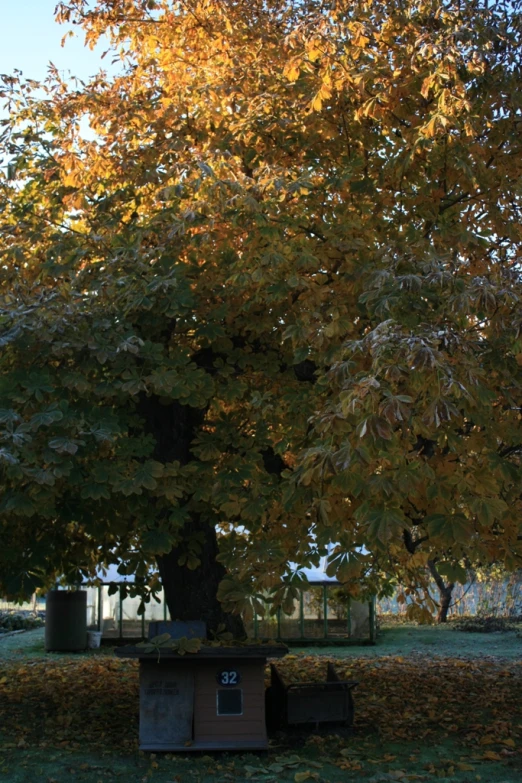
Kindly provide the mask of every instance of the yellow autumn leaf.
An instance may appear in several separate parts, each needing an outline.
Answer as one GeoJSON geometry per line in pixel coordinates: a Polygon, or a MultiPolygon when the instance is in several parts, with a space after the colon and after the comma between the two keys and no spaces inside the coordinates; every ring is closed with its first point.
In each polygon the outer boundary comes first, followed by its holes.
{"type": "Polygon", "coordinates": [[[296,81],[299,76],[300,72],[300,67],[298,63],[292,62],[286,66],[283,72],[284,75],[288,81],[292,82],[296,81]]]}
{"type": "Polygon", "coordinates": [[[67,187],[77,187],[80,183],[79,179],[78,174],[74,172],[71,172],[65,176],[63,180],[63,184],[67,187]]]}
{"type": "Polygon", "coordinates": [[[502,757],[501,757],[499,753],[492,751],[487,751],[483,754],[482,758],[485,760],[492,760],[496,761],[501,760],[502,757]]]}
{"type": "Polygon", "coordinates": [[[369,37],[366,36],[362,34],[358,34],[360,35],[355,36],[353,40],[354,45],[357,47],[361,48],[365,48],[368,44],[370,40],[369,37]]]}
{"type": "Polygon", "coordinates": [[[430,76],[426,78],[425,78],[421,87],[420,91],[422,96],[426,99],[428,98],[429,92],[430,89],[432,84],[433,78],[434,77],[430,76]]]}
{"type": "Polygon", "coordinates": [[[295,783],[303,783],[308,780],[317,780],[317,773],[313,773],[308,770],[303,772],[299,772],[295,774],[294,779],[295,783]]]}
{"type": "Polygon", "coordinates": [[[312,62],[316,62],[314,61],[318,60],[321,55],[321,51],[319,49],[315,48],[311,48],[307,53],[308,59],[312,62]]]}

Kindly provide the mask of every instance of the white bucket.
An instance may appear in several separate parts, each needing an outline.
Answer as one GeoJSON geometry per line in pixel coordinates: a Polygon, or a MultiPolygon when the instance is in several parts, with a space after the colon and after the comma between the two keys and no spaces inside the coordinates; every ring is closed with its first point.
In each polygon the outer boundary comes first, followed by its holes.
{"type": "Polygon", "coordinates": [[[101,639],[102,637],[102,633],[97,631],[88,631],[87,638],[88,636],[88,649],[95,649],[100,648],[101,639]]]}

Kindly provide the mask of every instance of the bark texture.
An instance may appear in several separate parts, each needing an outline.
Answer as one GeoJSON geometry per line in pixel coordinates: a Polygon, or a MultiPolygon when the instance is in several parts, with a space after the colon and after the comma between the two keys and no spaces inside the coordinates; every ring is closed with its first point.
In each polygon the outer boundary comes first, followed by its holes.
{"type": "Polygon", "coordinates": [[[428,565],[431,573],[438,588],[440,597],[439,608],[437,616],[437,623],[443,623],[447,622],[447,617],[451,602],[453,590],[455,586],[455,582],[450,582],[445,584],[444,580],[437,570],[435,560],[429,560],[428,565]]]}
{"type": "Polygon", "coordinates": [[[218,554],[218,545],[215,527],[193,518],[190,523],[190,533],[198,532],[204,536],[200,557],[201,565],[194,570],[178,565],[178,559],[182,553],[181,549],[173,548],[168,554],[156,557],[167,602],[172,619],[177,620],[201,620],[206,622],[208,631],[216,630],[221,624],[238,639],[245,637],[244,625],[240,616],[226,613],[217,599],[217,589],[226,572],[224,567],[215,559],[218,554]]]}
{"type": "MultiPolygon", "coordinates": [[[[201,539],[200,566],[192,570],[178,562],[184,551],[183,546],[176,546],[168,553],[156,557],[168,607],[173,620],[201,620],[206,622],[208,631],[216,630],[221,624],[238,639],[246,637],[241,616],[225,613],[217,597],[218,585],[226,573],[225,569],[216,559],[219,552],[216,530],[212,524],[194,515],[182,530],[183,538],[191,538],[197,533],[201,539]]],[[[193,408],[175,401],[164,404],[156,395],[142,396],[136,409],[145,422],[146,431],[152,435],[155,441],[154,458],[161,462],[179,461],[183,466],[195,458],[191,453],[191,445],[205,417],[206,410],[193,408]]]]}

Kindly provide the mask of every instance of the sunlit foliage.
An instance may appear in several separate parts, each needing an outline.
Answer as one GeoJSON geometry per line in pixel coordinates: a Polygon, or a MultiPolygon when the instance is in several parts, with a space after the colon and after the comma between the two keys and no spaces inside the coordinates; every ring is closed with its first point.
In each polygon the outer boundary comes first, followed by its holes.
{"type": "Polygon", "coordinates": [[[88,84],[67,83],[53,70],[43,88],[17,77],[5,77],[2,93],[11,113],[2,135],[6,176],[1,180],[0,385],[1,428],[0,588],[14,594],[59,572],[72,579],[115,557],[144,579],[148,562],[159,556],[160,568],[204,573],[214,559],[213,530],[224,531],[220,558],[229,573],[219,590],[226,607],[247,609],[255,592],[277,587],[289,561],[306,564],[315,558],[311,545],[340,544],[332,569],[344,582],[380,572],[413,581],[430,560],[450,579],[464,578],[466,561],[520,566],[522,350],[520,179],[522,168],[521,20],[519,3],[253,0],[79,0],[58,4],[58,20],[81,24],[89,45],[106,35],[120,75],[97,74],[88,84]],[[369,554],[352,554],[364,543],[369,554]]]}

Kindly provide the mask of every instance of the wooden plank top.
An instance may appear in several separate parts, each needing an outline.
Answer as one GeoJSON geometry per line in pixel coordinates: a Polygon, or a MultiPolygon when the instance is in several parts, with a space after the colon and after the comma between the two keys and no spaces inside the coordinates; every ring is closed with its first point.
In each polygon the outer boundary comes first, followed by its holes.
{"type": "Polygon", "coordinates": [[[282,644],[272,645],[222,646],[202,645],[198,653],[187,653],[180,655],[177,651],[162,648],[149,652],[144,652],[143,648],[133,645],[129,645],[115,649],[116,656],[121,657],[148,660],[160,660],[175,659],[180,661],[193,662],[200,660],[225,659],[256,659],[279,658],[284,657],[288,652],[288,647],[282,644]]]}
{"type": "Polygon", "coordinates": [[[214,741],[194,741],[179,745],[168,743],[146,743],[140,744],[140,750],[153,752],[160,751],[180,751],[183,753],[189,753],[193,751],[215,751],[238,750],[246,751],[249,750],[268,750],[268,740],[254,740],[250,739],[244,740],[220,740],[214,741]]]}

